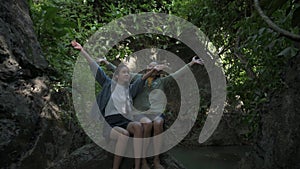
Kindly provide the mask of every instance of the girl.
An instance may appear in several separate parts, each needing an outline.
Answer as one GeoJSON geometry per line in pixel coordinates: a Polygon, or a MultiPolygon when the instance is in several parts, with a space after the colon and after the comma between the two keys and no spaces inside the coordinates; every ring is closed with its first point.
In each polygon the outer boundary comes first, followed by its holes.
{"type": "MultiPolygon", "coordinates": [[[[101,68],[89,55],[78,42],[72,41],[71,43],[74,48],[81,51],[83,55],[88,62],[97,82],[102,86],[102,90],[97,97],[97,102],[100,111],[109,125],[104,127],[104,137],[111,139],[116,140],[115,154],[114,159],[113,165],[113,169],[117,169],[120,167],[122,156],[116,154],[123,154],[125,150],[127,143],[128,137],[131,133],[135,138],[142,138],[143,134],[141,123],[132,121],[128,118],[125,118],[130,115],[131,107],[132,100],[142,88],[146,79],[155,71],[159,71],[160,67],[156,67],[147,73],[143,75],[143,77],[138,79],[132,84],[130,84],[130,77],[129,70],[127,66],[122,64],[116,70],[114,74],[113,79],[111,79],[105,74],[101,68]]],[[[142,143],[134,138],[134,153],[136,157],[140,157],[142,150],[142,143]]],[[[140,158],[135,158],[135,169],[140,169],[140,158]]]]}

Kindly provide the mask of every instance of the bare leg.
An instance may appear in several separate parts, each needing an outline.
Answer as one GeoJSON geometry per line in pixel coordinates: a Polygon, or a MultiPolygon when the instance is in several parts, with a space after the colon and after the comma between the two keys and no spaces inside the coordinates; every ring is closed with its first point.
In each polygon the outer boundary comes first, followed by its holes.
{"type": "Polygon", "coordinates": [[[138,140],[135,139],[138,138],[142,138],[143,134],[143,129],[141,123],[137,122],[130,122],[127,127],[128,132],[134,135],[134,139],[133,142],[134,146],[135,162],[135,169],[140,169],[140,158],[142,151],[142,142],[138,140]]]}
{"type": "Polygon", "coordinates": [[[122,158],[122,154],[124,154],[127,144],[129,133],[128,131],[122,128],[118,127],[114,127],[111,131],[110,136],[110,138],[117,141],[115,149],[115,154],[113,164],[113,169],[119,169],[121,162],[122,158]]]}
{"type": "Polygon", "coordinates": [[[163,125],[164,121],[161,117],[157,117],[159,118],[154,119],[153,125],[154,131],[154,136],[155,136],[154,139],[154,153],[157,154],[154,158],[154,168],[157,169],[164,169],[164,168],[160,163],[159,155],[162,142],[162,140],[161,136],[158,136],[160,134],[163,132],[163,125]]]}
{"type": "MultiPolygon", "coordinates": [[[[143,138],[149,138],[151,136],[152,126],[152,122],[149,118],[145,117],[144,117],[139,121],[142,123],[143,129],[143,138]]],[[[142,169],[150,169],[150,168],[147,162],[146,158],[146,154],[149,144],[149,139],[145,140],[143,142],[143,156],[144,158],[142,160],[142,169]]]]}

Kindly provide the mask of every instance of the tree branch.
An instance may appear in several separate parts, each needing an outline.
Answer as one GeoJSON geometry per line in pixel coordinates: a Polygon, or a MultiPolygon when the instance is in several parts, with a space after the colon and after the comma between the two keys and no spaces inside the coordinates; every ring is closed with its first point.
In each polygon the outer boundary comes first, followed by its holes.
{"type": "MultiPolygon", "coordinates": [[[[231,51],[233,51],[233,56],[235,56],[239,61],[240,59],[241,64],[245,65],[244,66],[244,70],[246,71],[246,73],[250,78],[255,79],[257,78],[255,73],[249,66],[248,62],[249,62],[238,50],[240,47],[240,38],[241,37],[237,36],[235,44],[235,48],[231,51]]],[[[240,31],[240,28],[237,32],[238,35],[240,31]]]]}
{"type": "Polygon", "coordinates": [[[270,28],[284,36],[295,41],[300,41],[300,35],[295,34],[285,30],[281,28],[274,23],[273,23],[269,17],[265,15],[260,6],[258,0],[254,0],[254,3],[255,7],[259,14],[262,18],[269,26],[270,28]]]}

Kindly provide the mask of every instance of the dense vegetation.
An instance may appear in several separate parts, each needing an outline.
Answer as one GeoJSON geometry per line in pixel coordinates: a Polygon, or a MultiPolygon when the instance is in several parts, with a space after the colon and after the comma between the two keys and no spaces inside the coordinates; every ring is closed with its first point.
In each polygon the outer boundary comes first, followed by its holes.
{"type": "MultiPolygon", "coordinates": [[[[92,0],[30,0],[30,9],[38,39],[41,44],[44,54],[54,71],[56,72],[52,74],[53,89],[57,91],[66,90],[70,91],[73,68],[77,55],[73,49],[69,45],[71,40],[75,39],[80,42],[84,42],[98,29],[107,23],[123,16],[130,14],[150,11],[167,13],[175,15],[185,19],[197,26],[206,34],[218,49],[218,53],[223,62],[228,84],[228,99],[229,105],[237,100],[243,103],[243,112],[247,115],[244,121],[251,126],[251,132],[245,137],[250,137],[255,131],[258,125],[257,120],[260,114],[263,110],[263,104],[267,103],[269,96],[273,91],[284,89],[285,85],[281,79],[284,77],[283,71],[288,61],[294,57],[298,51],[294,46],[294,42],[270,28],[262,19],[254,8],[254,2],[250,0],[246,0],[242,1],[238,0],[178,0],[140,1],[136,0],[116,1],[106,0],[102,1],[92,0]]],[[[270,2],[263,0],[260,4],[264,11],[272,20],[278,26],[292,33],[299,33],[300,4],[295,0],[286,1],[284,0],[275,0],[270,2]]],[[[127,43],[120,43],[121,48],[116,47],[109,55],[108,60],[115,60],[116,55],[123,57],[143,47],[154,46],[161,48],[167,48],[163,45],[173,45],[174,42],[165,43],[169,39],[165,37],[160,37],[161,41],[157,41],[157,35],[143,35],[135,38],[127,43]]]]}

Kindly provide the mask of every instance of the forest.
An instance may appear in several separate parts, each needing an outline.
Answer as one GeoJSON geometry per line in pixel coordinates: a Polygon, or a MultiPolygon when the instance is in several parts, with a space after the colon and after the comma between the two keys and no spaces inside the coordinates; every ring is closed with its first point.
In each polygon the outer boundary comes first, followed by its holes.
{"type": "MultiPolygon", "coordinates": [[[[0,110],[1,114],[0,123],[1,134],[0,155],[0,168],[6,169],[61,169],[112,168],[113,154],[104,150],[95,143],[97,138],[86,130],[90,125],[81,122],[75,102],[84,98],[83,94],[88,86],[78,87],[74,76],[79,73],[76,69],[83,65],[88,68],[87,63],[82,64],[80,53],[72,47],[71,41],[75,40],[83,45],[95,60],[103,58],[116,65],[123,61],[133,61],[134,66],[149,64],[140,56],[147,54],[157,62],[170,62],[170,67],[175,69],[176,61],[168,60],[166,55],[175,56],[185,64],[190,62],[196,54],[205,61],[203,66],[192,66],[191,73],[195,81],[197,90],[187,88],[185,92],[197,97],[195,106],[186,111],[194,113],[193,122],[188,133],[178,140],[178,144],[169,150],[161,154],[161,164],[168,169],[217,169],[238,168],[243,169],[280,168],[293,169],[300,168],[300,93],[298,89],[300,85],[300,1],[296,0],[150,0],[114,1],[110,0],[0,0],[0,110]],[[226,94],[224,104],[215,109],[222,109],[222,116],[211,133],[210,137],[199,144],[199,136],[210,116],[214,99],[223,99],[221,88],[214,92],[216,74],[212,73],[211,66],[223,71],[226,94]],[[195,27],[207,44],[198,44],[184,36],[192,32],[195,27]],[[204,54],[205,49],[214,54],[213,64],[204,54]],[[123,27],[132,16],[132,31],[123,27]],[[152,15],[145,20],[138,20],[142,14],[152,15]],[[167,24],[165,16],[172,17],[167,24]],[[118,22],[118,26],[110,26],[118,22]]],[[[167,102],[165,112],[165,130],[171,127],[178,117],[182,104],[189,104],[178,90],[177,82],[172,82],[166,91],[167,102]]],[[[93,85],[92,95],[99,93],[103,88],[85,76],[80,79],[93,85]]],[[[125,157],[120,168],[133,168],[134,159],[125,157]]],[[[113,75],[112,71],[98,62],[109,76],[113,75]]],[[[192,84],[186,75],[182,81],[192,84]]],[[[149,157],[148,161],[152,168],[153,157],[149,157]]],[[[216,85],[224,84],[219,80],[216,85]]]]}

